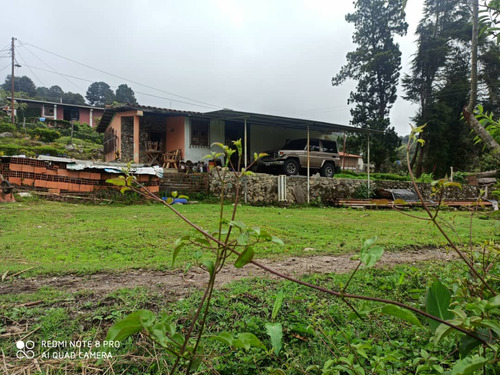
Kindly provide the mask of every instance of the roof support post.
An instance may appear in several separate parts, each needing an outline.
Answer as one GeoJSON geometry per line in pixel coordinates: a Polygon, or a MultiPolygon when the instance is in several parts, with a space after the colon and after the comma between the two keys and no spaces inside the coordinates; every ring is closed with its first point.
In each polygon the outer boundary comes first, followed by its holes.
{"type": "Polygon", "coordinates": [[[308,123],[307,125],[307,202],[309,205],[310,201],[310,128],[308,123]]]}
{"type": "MultiPolygon", "coordinates": [[[[246,172],[248,156],[247,153],[247,126],[247,120],[245,117],[244,122],[244,167],[246,172]]],[[[248,179],[247,175],[245,178],[244,195],[244,199],[245,203],[248,203],[248,184],[247,177],[248,179]]]]}
{"type": "Polygon", "coordinates": [[[367,184],[367,189],[369,195],[370,189],[370,134],[368,134],[367,137],[368,140],[367,145],[367,184]]]}

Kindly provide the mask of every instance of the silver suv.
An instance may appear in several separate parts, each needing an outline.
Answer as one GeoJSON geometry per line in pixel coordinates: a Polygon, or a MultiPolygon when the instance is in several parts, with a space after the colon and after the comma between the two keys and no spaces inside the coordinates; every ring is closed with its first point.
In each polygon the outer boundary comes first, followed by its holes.
{"type": "MultiPolygon", "coordinates": [[[[257,167],[258,171],[278,170],[281,173],[288,175],[297,175],[302,170],[307,169],[307,139],[298,139],[289,141],[281,149],[267,152],[268,156],[264,157],[260,159],[257,167]]],[[[315,172],[319,171],[322,176],[327,177],[333,177],[337,166],[339,165],[340,159],[338,153],[336,141],[317,139],[310,139],[310,170],[315,172]]]]}

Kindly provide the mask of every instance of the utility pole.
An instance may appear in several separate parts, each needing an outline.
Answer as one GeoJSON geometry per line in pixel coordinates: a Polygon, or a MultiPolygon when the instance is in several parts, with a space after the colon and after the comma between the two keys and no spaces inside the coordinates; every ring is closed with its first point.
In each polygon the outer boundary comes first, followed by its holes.
{"type": "Polygon", "coordinates": [[[14,91],[15,87],[14,83],[15,65],[15,39],[16,38],[12,37],[12,44],[11,48],[12,56],[12,63],[11,84],[11,121],[13,125],[15,122],[15,110],[14,101],[15,103],[14,97],[15,95],[14,91]]]}

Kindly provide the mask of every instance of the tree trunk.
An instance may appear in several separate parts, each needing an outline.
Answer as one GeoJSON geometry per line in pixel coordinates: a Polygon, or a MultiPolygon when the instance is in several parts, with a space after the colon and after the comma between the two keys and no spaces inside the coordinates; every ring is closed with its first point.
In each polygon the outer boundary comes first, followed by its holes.
{"type": "Polygon", "coordinates": [[[472,9],[473,7],[472,21],[473,25],[472,26],[471,49],[471,72],[470,91],[470,95],[469,102],[467,108],[468,112],[472,113],[476,105],[477,101],[478,70],[477,61],[478,63],[478,29],[479,25],[478,16],[478,0],[472,0],[472,9]]]}

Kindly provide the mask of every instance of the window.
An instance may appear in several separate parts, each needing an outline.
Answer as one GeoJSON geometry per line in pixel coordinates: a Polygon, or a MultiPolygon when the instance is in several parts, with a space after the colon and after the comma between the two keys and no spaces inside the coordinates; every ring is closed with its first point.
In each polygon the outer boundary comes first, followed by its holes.
{"type": "Polygon", "coordinates": [[[191,119],[191,146],[204,147],[209,147],[209,120],[197,120],[191,119]]]}
{"type": "Polygon", "coordinates": [[[333,153],[337,153],[337,146],[336,142],[327,140],[323,140],[323,151],[326,152],[333,153]]]}

